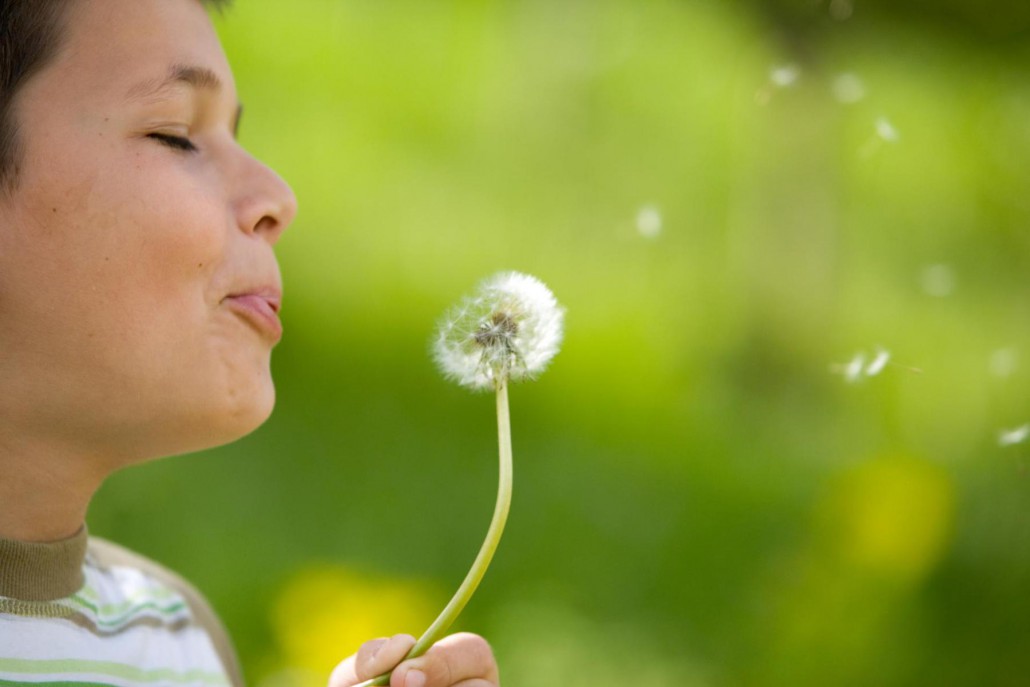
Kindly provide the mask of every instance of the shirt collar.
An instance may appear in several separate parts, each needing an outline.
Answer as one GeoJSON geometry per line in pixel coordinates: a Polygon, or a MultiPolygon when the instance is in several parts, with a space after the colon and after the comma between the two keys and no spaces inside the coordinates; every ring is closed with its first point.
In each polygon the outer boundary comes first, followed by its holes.
{"type": "Polygon", "coordinates": [[[70,596],[84,585],[83,565],[88,543],[88,534],[85,525],[76,534],[64,540],[43,543],[18,541],[0,538],[0,596],[27,601],[48,601],[70,596]]]}

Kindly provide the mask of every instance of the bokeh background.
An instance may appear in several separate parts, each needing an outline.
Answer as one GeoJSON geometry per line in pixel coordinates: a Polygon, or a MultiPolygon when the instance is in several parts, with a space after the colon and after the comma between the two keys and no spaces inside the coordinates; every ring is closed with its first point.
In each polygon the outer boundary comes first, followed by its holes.
{"type": "Polygon", "coordinates": [[[568,310],[565,348],[541,380],[512,390],[517,489],[507,533],[483,585],[458,624],[493,641],[506,687],[804,685],[1024,685],[1030,672],[1030,311],[1030,6],[1023,2],[814,0],[241,0],[218,23],[246,108],[240,139],[293,183],[302,211],[278,247],[286,279],[285,338],[275,353],[278,410],[262,429],[232,446],[129,470],[107,483],[90,513],[90,528],[173,566],[203,589],[227,622],[255,687],[319,687],[333,666],[367,638],[397,632],[421,633],[464,576],[488,524],[497,485],[493,399],[447,385],[434,370],[426,351],[438,315],[485,276],[508,268],[533,273],[549,284],[568,310]]]}

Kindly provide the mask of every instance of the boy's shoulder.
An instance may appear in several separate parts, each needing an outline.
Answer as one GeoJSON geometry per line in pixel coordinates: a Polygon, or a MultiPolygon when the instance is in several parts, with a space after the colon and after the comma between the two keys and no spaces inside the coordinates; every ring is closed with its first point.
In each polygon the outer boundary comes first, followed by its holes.
{"type": "Polygon", "coordinates": [[[133,569],[178,593],[187,603],[196,623],[206,630],[233,684],[237,686],[243,685],[241,669],[229,636],[224,626],[204,596],[190,583],[181,576],[162,565],[142,555],[108,540],[91,535],[88,542],[87,553],[87,561],[98,568],[107,569],[118,567],[133,569]]]}

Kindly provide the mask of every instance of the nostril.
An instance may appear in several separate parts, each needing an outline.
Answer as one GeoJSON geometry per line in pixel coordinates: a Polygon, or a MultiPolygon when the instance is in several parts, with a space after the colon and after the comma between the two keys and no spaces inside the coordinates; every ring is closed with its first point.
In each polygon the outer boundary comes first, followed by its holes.
{"type": "Polygon", "coordinates": [[[254,227],[254,233],[261,233],[270,232],[276,230],[279,225],[278,220],[268,215],[264,215],[257,223],[254,227]]]}

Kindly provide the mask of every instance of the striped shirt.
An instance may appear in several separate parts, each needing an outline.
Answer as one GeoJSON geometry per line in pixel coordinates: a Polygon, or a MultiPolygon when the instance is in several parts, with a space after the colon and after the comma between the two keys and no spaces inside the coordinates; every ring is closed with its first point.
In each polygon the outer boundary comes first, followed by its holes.
{"type": "Polygon", "coordinates": [[[155,563],[108,542],[87,536],[85,527],[71,539],[51,544],[26,543],[0,539],[0,687],[31,686],[47,687],[243,687],[238,665],[225,631],[207,603],[188,583],[155,563]]]}

